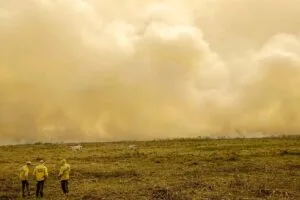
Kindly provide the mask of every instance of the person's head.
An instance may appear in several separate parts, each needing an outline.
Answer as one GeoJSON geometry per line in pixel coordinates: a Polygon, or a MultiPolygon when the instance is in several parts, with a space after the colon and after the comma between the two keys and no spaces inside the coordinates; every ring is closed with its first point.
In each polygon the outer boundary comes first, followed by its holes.
{"type": "Polygon", "coordinates": [[[46,162],[43,160],[44,159],[40,160],[40,164],[44,164],[46,162]]]}
{"type": "Polygon", "coordinates": [[[31,161],[27,161],[26,164],[28,166],[32,165],[31,164],[31,161]]]}
{"type": "Polygon", "coordinates": [[[63,159],[60,161],[61,165],[67,164],[66,163],[66,159],[63,159]]]}

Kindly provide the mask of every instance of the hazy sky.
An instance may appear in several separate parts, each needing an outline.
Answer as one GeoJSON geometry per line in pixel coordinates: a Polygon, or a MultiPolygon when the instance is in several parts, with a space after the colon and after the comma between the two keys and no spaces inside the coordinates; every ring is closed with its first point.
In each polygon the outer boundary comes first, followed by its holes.
{"type": "Polygon", "coordinates": [[[252,136],[264,131],[271,134],[300,132],[300,36],[300,0],[110,0],[0,0],[0,135],[2,143],[11,142],[90,140],[150,139],[155,138],[217,135],[230,136],[238,135],[235,130],[246,130],[245,136],[252,136]]]}

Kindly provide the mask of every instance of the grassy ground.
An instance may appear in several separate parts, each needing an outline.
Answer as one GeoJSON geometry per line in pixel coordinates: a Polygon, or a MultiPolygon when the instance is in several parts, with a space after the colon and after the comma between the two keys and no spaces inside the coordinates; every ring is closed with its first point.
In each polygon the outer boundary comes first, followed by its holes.
{"type": "MultiPolygon", "coordinates": [[[[130,142],[96,143],[83,144],[83,152],[73,153],[66,144],[44,144],[9,146],[0,146],[0,199],[18,199],[20,195],[20,185],[17,174],[19,169],[25,161],[30,160],[36,165],[41,158],[46,160],[50,175],[45,188],[45,199],[51,199],[55,200],[64,199],[61,193],[59,182],[56,178],[58,170],[58,163],[61,158],[66,158],[71,165],[72,169],[70,188],[71,192],[69,198],[73,200],[80,199],[109,199],[113,200],[124,199],[138,200],[149,199],[181,200],[186,199],[284,199],[300,199],[300,137],[285,137],[281,138],[249,139],[185,139],[142,142],[130,142]],[[129,144],[137,144],[140,149],[136,152],[128,149],[129,144]]],[[[31,176],[31,189],[34,194],[34,181],[31,176]]]]}

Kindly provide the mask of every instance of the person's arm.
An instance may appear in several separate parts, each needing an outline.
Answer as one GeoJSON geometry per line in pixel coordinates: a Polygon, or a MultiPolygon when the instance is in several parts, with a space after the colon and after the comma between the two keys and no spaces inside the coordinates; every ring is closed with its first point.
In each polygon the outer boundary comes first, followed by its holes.
{"type": "Polygon", "coordinates": [[[34,177],[36,174],[36,168],[34,168],[33,175],[34,177]]]}
{"type": "Polygon", "coordinates": [[[60,177],[62,176],[64,171],[63,167],[64,166],[60,167],[59,174],[58,173],[58,178],[62,178],[60,177]]]}
{"type": "Polygon", "coordinates": [[[63,165],[60,169],[59,174],[59,175],[63,175],[63,174],[65,170],[63,165]]]}
{"type": "Polygon", "coordinates": [[[21,177],[23,172],[23,168],[22,166],[19,170],[19,174],[18,175],[20,179],[21,177]]]}
{"type": "Polygon", "coordinates": [[[25,168],[24,173],[25,180],[28,180],[28,177],[29,171],[30,170],[26,169],[25,168]]]}
{"type": "Polygon", "coordinates": [[[45,169],[45,178],[48,178],[48,170],[46,166],[45,169]]]}

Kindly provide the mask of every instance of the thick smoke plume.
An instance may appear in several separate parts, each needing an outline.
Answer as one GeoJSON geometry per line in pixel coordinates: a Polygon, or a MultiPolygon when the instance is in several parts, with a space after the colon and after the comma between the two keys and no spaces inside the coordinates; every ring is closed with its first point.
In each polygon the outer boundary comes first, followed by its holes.
{"type": "Polygon", "coordinates": [[[84,0],[0,0],[0,131],[1,143],[16,142],[46,141],[147,139],[156,138],[198,136],[256,136],[265,134],[296,133],[300,131],[300,37],[300,0],[128,0],[124,1],[84,0]]]}

